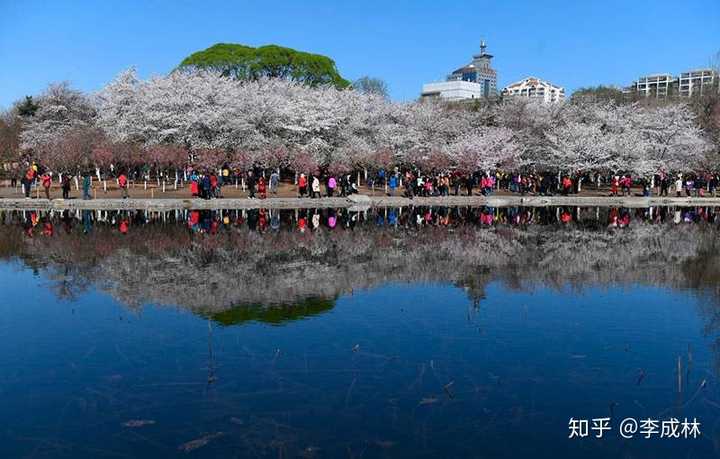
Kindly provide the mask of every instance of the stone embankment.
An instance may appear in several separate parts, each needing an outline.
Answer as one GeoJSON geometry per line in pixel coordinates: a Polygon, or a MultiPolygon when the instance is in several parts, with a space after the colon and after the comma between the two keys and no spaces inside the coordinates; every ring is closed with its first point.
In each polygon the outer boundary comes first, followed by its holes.
{"type": "Polygon", "coordinates": [[[547,206],[644,208],[652,206],[720,206],[720,198],[678,197],[611,197],[555,196],[551,197],[537,196],[479,196],[417,197],[410,199],[402,197],[374,197],[363,195],[355,195],[348,198],[335,197],[314,199],[304,198],[232,199],[215,199],[211,200],[193,199],[102,199],[82,200],[5,198],[0,200],[0,210],[29,209],[41,210],[90,209],[108,210],[143,209],[156,211],[182,209],[251,209],[255,208],[280,209],[309,208],[339,208],[364,209],[375,207],[440,206],[542,207],[547,206]]]}

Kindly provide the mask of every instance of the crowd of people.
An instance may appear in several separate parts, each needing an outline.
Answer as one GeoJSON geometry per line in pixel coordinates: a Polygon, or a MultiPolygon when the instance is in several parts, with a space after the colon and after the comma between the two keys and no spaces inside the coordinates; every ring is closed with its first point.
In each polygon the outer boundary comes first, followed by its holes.
{"type": "MultiPolygon", "coordinates": [[[[559,195],[566,196],[588,190],[611,196],[680,196],[695,197],[716,196],[720,175],[713,173],[669,173],[663,170],[651,177],[634,177],[630,174],[579,174],[565,175],[547,172],[516,173],[501,171],[477,171],[468,174],[457,170],[430,173],[415,169],[396,169],[389,171],[380,169],[368,175],[366,181],[367,188],[373,190],[378,188],[385,191],[388,196],[427,197],[490,195],[498,191],[523,195],[550,196],[559,195]]],[[[223,197],[222,188],[233,183],[237,188],[240,183],[250,199],[277,196],[282,183],[280,170],[251,169],[245,172],[233,169],[226,164],[217,170],[188,167],[175,177],[173,186],[187,184],[192,198],[211,199],[223,197]]],[[[51,190],[54,182],[59,182],[63,199],[69,199],[73,180],[83,199],[91,199],[94,182],[99,182],[101,177],[98,171],[85,171],[74,176],[68,173],[56,174],[33,161],[21,173],[12,175],[10,186],[21,188],[26,198],[30,198],[33,187],[47,199],[52,199],[51,190]]],[[[299,198],[344,197],[360,192],[358,174],[332,174],[327,172],[299,173],[292,178],[288,170],[285,181],[290,181],[299,198]]],[[[150,180],[149,170],[138,168],[120,171],[110,166],[109,173],[103,179],[115,182],[122,198],[128,198],[130,184],[150,180]]],[[[162,181],[168,179],[168,173],[163,173],[162,181]]]]}

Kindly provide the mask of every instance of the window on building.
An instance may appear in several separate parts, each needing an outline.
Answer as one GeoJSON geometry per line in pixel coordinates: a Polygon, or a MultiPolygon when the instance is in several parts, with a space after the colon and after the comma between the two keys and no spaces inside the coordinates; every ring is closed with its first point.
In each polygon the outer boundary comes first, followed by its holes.
{"type": "Polygon", "coordinates": [[[476,73],[474,72],[464,72],[462,75],[462,80],[465,81],[472,82],[476,82],[476,73]]]}

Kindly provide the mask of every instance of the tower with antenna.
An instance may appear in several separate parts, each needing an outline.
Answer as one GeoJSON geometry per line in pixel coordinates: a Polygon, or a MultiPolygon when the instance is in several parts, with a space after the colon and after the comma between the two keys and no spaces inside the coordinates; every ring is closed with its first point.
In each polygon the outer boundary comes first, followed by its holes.
{"type": "Polygon", "coordinates": [[[484,98],[489,98],[497,96],[497,72],[492,67],[492,60],[494,56],[487,52],[487,46],[484,38],[480,43],[480,53],[473,56],[472,61],[465,66],[455,70],[448,76],[447,81],[464,81],[476,83],[481,85],[480,91],[484,98]]]}
{"type": "Polygon", "coordinates": [[[480,53],[472,56],[471,62],[455,70],[448,75],[445,82],[428,83],[424,85],[421,95],[422,99],[440,98],[448,100],[476,99],[480,98],[489,99],[497,97],[497,73],[492,66],[492,60],[494,56],[487,52],[487,45],[484,39],[480,40],[480,53]]]}

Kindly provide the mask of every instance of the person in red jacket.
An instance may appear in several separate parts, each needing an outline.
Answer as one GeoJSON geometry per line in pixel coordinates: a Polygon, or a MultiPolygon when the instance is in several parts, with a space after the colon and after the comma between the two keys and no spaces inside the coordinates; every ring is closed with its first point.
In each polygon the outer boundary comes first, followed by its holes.
{"type": "Polygon", "coordinates": [[[215,197],[215,198],[219,196],[219,192],[218,187],[219,181],[217,176],[215,173],[211,173],[210,175],[211,197],[215,197]]]}
{"type": "Polygon", "coordinates": [[[195,230],[199,227],[200,217],[200,213],[198,210],[194,210],[189,213],[189,216],[187,222],[188,226],[191,230],[195,230]]]}
{"type": "Polygon", "coordinates": [[[50,200],[50,190],[52,182],[51,175],[47,172],[45,172],[42,176],[42,185],[44,189],[45,193],[46,199],[50,200]]]}
{"type": "Polygon", "coordinates": [[[35,178],[35,171],[31,166],[26,172],[21,181],[24,193],[26,198],[30,198],[30,193],[33,182],[35,178]]]}
{"type": "Polygon", "coordinates": [[[298,185],[299,197],[304,197],[307,191],[307,184],[308,186],[307,179],[305,175],[306,174],[300,174],[300,176],[298,180],[298,185]]]}
{"type": "Polygon", "coordinates": [[[266,183],[264,178],[260,177],[258,181],[258,192],[260,196],[260,199],[265,199],[266,197],[266,183]]]}
{"type": "Polygon", "coordinates": [[[198,180],[191,180],[190,187],[191,194],[193,198],[197,198],[199,195],[199,185],[197,181],[198,180]]]}
{"type": "Polygon", "coordinates": [[[624,176],[621,180],[622,191],[624,196],[630,196],[631,194],[632,179],[630,175],[629,174],[624,176]]]}
{"type": "Polygon", "coordinates": [[[128,180],[127,176],[123,173],[122,172],[118,178],[118,184],[120,188],[122,198],[127,200],[128,196],[128,180]]]}
{"type": "Polygon", "coordinates": [[[613,177],[611,184],[611,195],[613,196],[617,196],[619,185],[620,187],[620,181],[618,176],[617,175],[613,177]]]}
{"type": "Polygon", "coordinates": [[[43,229],[42,233],[44,236],[51,237],[54,235],[54,227],[51,221],[47,220],[45,220],[43,224],[43,229]]]}

